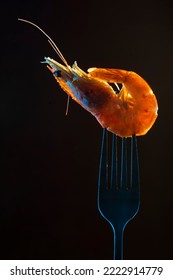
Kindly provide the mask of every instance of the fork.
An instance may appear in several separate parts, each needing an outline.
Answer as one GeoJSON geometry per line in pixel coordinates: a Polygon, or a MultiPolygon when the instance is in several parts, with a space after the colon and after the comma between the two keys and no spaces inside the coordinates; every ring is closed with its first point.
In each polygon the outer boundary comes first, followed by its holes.
{"type": "Polygon", "coordinates": [[[128,144],[126,138],[122,138],[121,143],[121,161],[119,161],[118,155],[118,137],[114,134],[112,134],[111,155],[111,168],[109,172],[109,167],[108,144],[109,140],[108,136],[108,132],[104,127],[103,131],[101,153],[100,158],[100,162],[98,184],[98,208],[101,214],[110,224],[113,230],[114,238],[114,242],[113,259],[119,260],[123,259],[123,240],[124,230],[128,222],[134,218],[139,211],[140,199],[140,189],[139,166],[138,159],[137,140],[134,134],[130,140],[130,155],[128,158],[127,149],[128,144]]]}

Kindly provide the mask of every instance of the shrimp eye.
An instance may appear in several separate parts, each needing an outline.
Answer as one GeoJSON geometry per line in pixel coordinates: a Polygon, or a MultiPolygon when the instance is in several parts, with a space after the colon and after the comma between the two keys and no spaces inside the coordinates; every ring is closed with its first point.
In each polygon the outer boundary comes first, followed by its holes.
{"type": "Polygon", "coordinates": [[[55,70],[53,74],[57,77],[61,77],[61,71],[60,70],[56,70],[56,72],[55,70]]]}

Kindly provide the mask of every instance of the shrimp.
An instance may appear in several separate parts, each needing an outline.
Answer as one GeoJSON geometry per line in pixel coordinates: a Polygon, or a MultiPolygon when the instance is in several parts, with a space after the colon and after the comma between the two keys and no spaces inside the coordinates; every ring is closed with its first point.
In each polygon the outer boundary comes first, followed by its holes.
{"type": "Polygon", "coordinates": [[[152,90],[146,81],[136,73],[132,71],[108,68],[89,68],[86,72],[78,67],[76,60],[72,66],[69,66],[66,60],[52,39],[39,27],[35,24],[29,21],[22,19],[18,19],[33,25],[41,31],[48,39],[48,41],[54,49],[62,61],[64,65],[49,57],[45,57],[43,63],[45,63],[64,92],[76,102],[89,112],[95,117],[102,127],[115,134],[121,137],[131,137],[135,135],[139,136],[144,135],[148,132],[153,125],[157,117],[158,105],[157,100],[152,90]],[[113,83],[117,85],[117,90],[115,91],[111,85],[113,83]],[[118,84],[121,84],[121,88],[119,88],[118,84]]]}

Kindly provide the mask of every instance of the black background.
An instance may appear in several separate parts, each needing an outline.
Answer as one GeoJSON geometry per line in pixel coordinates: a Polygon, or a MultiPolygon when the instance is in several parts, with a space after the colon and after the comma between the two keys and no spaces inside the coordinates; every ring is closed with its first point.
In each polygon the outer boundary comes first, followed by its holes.
{"type": "Polygon", "coordinates": [[[108,67],[132,70],[144,77],[151,86],[157,97],[159,105],[159,116],[154,126],[146,136],[138,137],[141,183],[141,203],[140,214],[125,228],[124,245],[124,259],[173,259],[173,224],[172,143],[172,114],[173,94],[172,90],[173,32],[173,13],[171,1],[118,1],[114,0],[100,1],[52,1],[1,1],[1,91],[0,95],[1,147],[0,221],[1,225],[0,259],[112,259],[113,231],[99,213],[97,207],[97,181],[102,129],[95,119],[77,104],[71,101],[69,115],[65,116],[66,102],[67,98],[46,68],[40,61],[46,56],[59,60],[43,35],[33,27],[17,21],[18,16],[33,21],[46,31],[58,45],[70,65],[76,60],[81,68],[86,71],[90,67],[108,67]]]}

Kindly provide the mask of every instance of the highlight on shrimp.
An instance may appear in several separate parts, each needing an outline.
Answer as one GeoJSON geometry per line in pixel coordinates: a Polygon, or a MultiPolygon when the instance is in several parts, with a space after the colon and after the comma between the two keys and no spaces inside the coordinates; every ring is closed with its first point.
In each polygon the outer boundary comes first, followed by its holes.
{"type": "Polygon", "coordinates": [[[134,134],[138,136],[145,135],[153,125],[157,117],[158,107],[157,100],[151,88],[145,80],[135,72],[131,71],[109,68],[91,68],[86,72],[79,68],[76,61],[72,66],[69,66],[66,60],[52,39],[37,25],[29,21],[22,19],[18,19],[36,27],[47,37],[49,42],[63,63],[64,65],[49,57],[45,57],[43,63],[45,63],[64,92],[75,101],[94,116],[103,128],[105,128],[111,132],[121,137],[132,137],[134,134]],[[117,85],[117,91],[115,91],[111,85],[113,83],[117,85]],[[121,84],[121,89],[119,88],[118,84],[121,84]]]}

